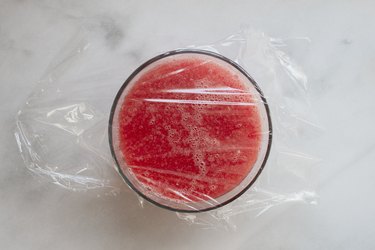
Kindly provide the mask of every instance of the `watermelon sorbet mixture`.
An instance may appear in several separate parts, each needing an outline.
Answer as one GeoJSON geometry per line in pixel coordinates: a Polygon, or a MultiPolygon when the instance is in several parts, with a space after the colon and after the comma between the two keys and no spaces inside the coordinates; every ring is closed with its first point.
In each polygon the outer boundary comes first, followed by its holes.
{"type": "Polygon", "coordinates": [[[257,160],[262,138],[260,117],[256,97],[258,96],[250,81],[237,69],[224,61],[211,56],[191,53],[170,56],[153,63],[141,71],[127,86],[123,97],[119,103],[115,127],[117,131],[117,155],[121,155],[123,164],[119,164],[122,171],[130,173],[142,188],[153,195],[179,202],[191,202],[212,200],[225,194],[240,184],[249,173],[257,160]]]}

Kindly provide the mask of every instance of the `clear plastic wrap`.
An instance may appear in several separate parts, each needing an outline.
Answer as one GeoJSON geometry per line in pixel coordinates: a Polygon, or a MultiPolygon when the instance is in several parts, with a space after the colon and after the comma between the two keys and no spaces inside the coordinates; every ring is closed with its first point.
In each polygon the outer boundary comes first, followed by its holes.
{"type": "Polygon", "coordinates": [[[28,169],[34,173],[64,188],[76,191],[88,191],[115,195],[126,186],[123,180],[139,195],[140,204],[144,204],[144,199],[160,207],[174,211],[181,219],[209,227],[217,227],[222,221],[227,225],[235,226],[230,219],[235,215],[245,213],[258,216],[274,206],[291,202],[315,203],[317,197],[314,186],[318,160],[308,150],[308,145],[319,130],[311,107],[307,77],[286,52],[290,44],[305,43],[309,40],[299,38],[286,40],[271,38],[260,32],[245,30],[212,44],[188,46],[164,53],[146,52],[147,56],[122,47],[114,51],[99,49],[104,45],[91,29],[85,29],[76,35],[59,54],[17,115],[17,127],[15,135],[22,156],[28,169]]]}

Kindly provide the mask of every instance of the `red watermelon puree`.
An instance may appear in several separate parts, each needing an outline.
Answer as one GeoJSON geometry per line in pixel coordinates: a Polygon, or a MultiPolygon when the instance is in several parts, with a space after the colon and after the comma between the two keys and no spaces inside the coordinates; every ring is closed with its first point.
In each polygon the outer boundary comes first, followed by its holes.
{"type": "Polygon", "coordinates": [[[239,70],[217,58],[195,54],[184,54],[165,58],[141,71],[127,87],[127,93],[120,104],[121,108],[118,114],[118,146],[125,163],[121,167],[123,171],[130,171],[142,187],[153,195],[178,202],[191,202],[212,200],[225,194],[238,186],[250,172],[257,159],[261,144],[261,120],[254,94],[255,90],[239,70]]]}

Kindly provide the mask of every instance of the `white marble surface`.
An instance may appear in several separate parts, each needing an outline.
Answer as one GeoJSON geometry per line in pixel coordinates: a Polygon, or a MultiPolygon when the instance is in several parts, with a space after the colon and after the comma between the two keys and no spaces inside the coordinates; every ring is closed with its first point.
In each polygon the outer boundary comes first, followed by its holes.
{"type": "Polygon", "coordinates": [[[1,104],[0,135],[0,249],[228,249],[375,249],[375,217],[375,203],[372,198],[375,187],[375,137],[374,128],[375,92],[375,18],[373,14],[375,3],[371,1],[292,1],[94,1],[0,0],[0,100],[1,104]],[[55,185],[38,181],[27,172],[19,155],[13,134],[15,114],[52,59],[79,25],[88,20],[102,20],[103,26],[112,25],[112,31],[108,46],[114,48],[123,42],[130,48],[139,48],[150,43],[158,44],[161,52],[173,46],[214,41],[236,31],[241,24],[246,24],[276,37],[310,37],[311,45],[305,54],[291,51],[307,73],[316,110],[320,115],[321,123],[325,128],[325,132],[318,141],[319,155],[324,160],[321,166],[319,181],[319,204],[315,206],[296,206],[285,208],[280,207],[260,218],[239,223],[237,231],[204,230],[187,224],[165,211],[148,206],[139,214],[122,196],[98,198],[64,190],[55,185]]]}

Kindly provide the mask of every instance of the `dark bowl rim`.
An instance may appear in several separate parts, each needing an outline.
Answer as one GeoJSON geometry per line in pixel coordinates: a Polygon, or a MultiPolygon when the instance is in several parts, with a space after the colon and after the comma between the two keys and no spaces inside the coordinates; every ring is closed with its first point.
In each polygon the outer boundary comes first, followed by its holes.
{"type": "Polygon", "coordinates": [[[166,52],[158,55],[150,59],[137,68],[126,80],[117,92],[111,108],[108,126],[108,135],[110,148],[112,156],[115,161],[118,170],[124,181],[128,184],[130,188],[147,201],[157,206],[171,211],[185,213],[196,213],[209,211],[226,205],[237,199],[249,189],[255,182],[265,167],[267,161],[271,150],[273,130],[269,107],[266,99],[262,91],[256,82],[240,65],[228,58],[220,54],[206,50],[194,49],[179,49],[166,52]],[[211,56],[224,61],[230,64],[242,73],[253,85],[260,95],[266,111],[269,131],[267,150],[260,168],[252,180],[242,190],[232,197],[221,203],[208,208],[193,210],[177,209],[157,202],[148,197],[135,187],[123,172],[117,159],[112,138],[112,128],[115,111],[119,100],[124,90],[133,78],[145,68],[158,60],[171,56],[181,54],[187,54],[185,53],[201,54],[211,56]]]}

